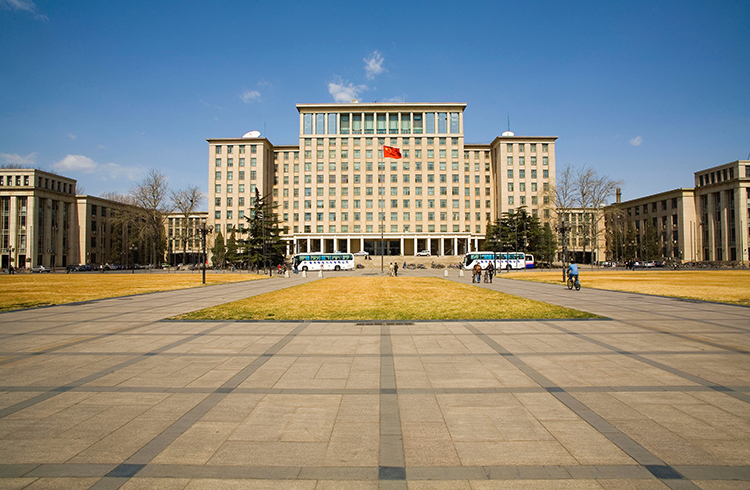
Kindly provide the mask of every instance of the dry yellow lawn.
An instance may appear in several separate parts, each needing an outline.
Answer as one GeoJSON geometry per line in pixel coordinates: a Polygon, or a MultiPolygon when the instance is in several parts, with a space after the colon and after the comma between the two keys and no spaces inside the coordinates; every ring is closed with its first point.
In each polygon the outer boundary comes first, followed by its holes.
{"type": "MultiPolygon", "coordinates": [[[[17,274],[0,276],[0,311],[67,303],[169,290],[182,289],[201,286],[201,273],[179,273],[175,274],[155,273],[122,274],[118,273],[90,274],[17,274]]],[[[206,271],[206,285],[260,279],[265,276],[246,274],[217,274],[206,271]]]]}
{"type": "Polygon", "coordinates": [[[329,278],[182,315],[177,319],[298,320],[419,320],[464,319],[551,318],[591,318],[591,314],[436,278],[353,277],[349,278],[329,278]]]}
{"type": "MultiPolygon", "coordinates": [[[[710,301],[750,305],[750,271],[717,270],[663,271],[591,271],[579,266],[582,287],[633,292],[710,301]]],[[[552,283],[562,283],[562,271],[555,271],[511,273],[502,277],[552,283]]]]}

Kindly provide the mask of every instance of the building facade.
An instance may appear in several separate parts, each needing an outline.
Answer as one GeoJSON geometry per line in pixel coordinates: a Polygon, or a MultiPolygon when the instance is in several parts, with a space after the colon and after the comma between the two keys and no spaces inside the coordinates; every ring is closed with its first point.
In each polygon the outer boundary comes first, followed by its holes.
{"type": "Polygon", "coordinates": [[[76,180],[37,169],[20,168],[16,169],[0,169],[0,255],[2,268],[7,269],[11,264],[15,268],[28,268],[40,265],[51,268],[80,264],[106,264],[122,260],[120,249],[123,242],[123,226],[115,227],[114,216],[129,205],[93,196],[76,194],[76,180]]]}
{"type": "Polygon", "coordinates": [[[720,261],[743,262],[749,260],[750,234],[750,161],[739,160],[693,173],[696,188],[682,188],[615,204],[608,211],[608,248],[611,257],[617,258],[622,250],[629,246],[635,248],[635,257],[645,259],[649,229],[655,231],[658,242],[658,255],[663,258],[681,261],[720,261]],[[635,231],[633,244],[628,244],[627,229],[631,224],[635,231]]]}
{"type": "Polygon", "coordinates": [[[286,228],[289,253],[312,251],[366,251],[379,255],[382,246],[388,255],[411,255],[425,249],[436,255],[457,255],[479,249],[484,240],[487,224],[506,212],[525,205],[529,213],[539,214],[543,190],[554,184],[556,137],[523,137],[505,133],[487,144],[465,143],[463,130],[465,103],[361,103],[353,102],[348,104],[298,104],[299,122],[299,140],[297,145],[275,146],[265,138],[209,138],[209,221],[226,236],[234,229],[241,231],[257,187],[260,195],[272,197],[280,219],[286,228]],[[401,149],[402,159],[383,158],[383,144],[401,149]]]}
{"type": "Polygon", "coordinates": [[[699,230],[697,240],[701,259],[708,261],[745,261],[749,259],[748,247],[750,247],[750,225],[748,221],[750,214],[750,160],[739,160],[733,162],[699,171],[695,173],[695,205],[699,230]]]}
{"type": "Polygon", "coordinates": [[[696,240],[697,236],[697,228],[694,190],[690,188],[679,188],[673,190],[623,202],[619,202],[608,209],[607,223],[608,233],[607,237],[610,260],[620,260],[626,256],[626,250],[633,250],[635,258],[643,260],[648,259],[646,252],[649,228],[657,241],[655,245],[661,258],[679,261],[692,261],[699,260],[699,251],[696,240]],[[628,234],[628,228],[632,228],[630,238],[628,234]]]}
{"type": "MultiPolygon", "coordinates": [[[[182,213],[176,212],[169,213],[165,220],[165,232],[167,239],[167,244],[168,260],[171,265],[186,264],[197,264],[201,262],[203,248],[202,247],[202,234],[199,232],[207,221],[208,213],[204,211],[191,213],[186,218],[182,213]]],[[[207,248],[211,245],[207,243],[207,248]]]]}
{"type": "Polygon", "coordinates": [[[0,227],[0,253],[3,270],[11,265],[15,268],[21,268],[42,265],[49,267],[62,266],[78,262],[79,250],[76,187],[76,181],[62,176],[35,169],[21,168],[23,169],[0,169],[0,206],[1,220],[0,227]]]}

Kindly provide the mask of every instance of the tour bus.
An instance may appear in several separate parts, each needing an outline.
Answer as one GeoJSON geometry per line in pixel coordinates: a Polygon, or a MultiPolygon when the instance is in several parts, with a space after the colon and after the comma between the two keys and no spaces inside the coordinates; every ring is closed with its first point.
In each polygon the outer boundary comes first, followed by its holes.
{"type": "Polygon", "coordinates": [[[469,270],[473,269],[478,262],[484,270],[488,264],[494,261],[494,266],[495,270],[518,270],[526,268],[525,254],[521,252],[474,252],[466,255],[463,262],[464,268],[469,270]]]}
{"type": "Polygon", "coordinates": [[[293,267],[300,271],[336,270],[334,271],[347,270],[351,270],[355,268],[353,253],[302,253],[293,256],[293,267]]]}
{"type": "Polygon", "coordinates": [[[530,254],[526,254],[525,257],[525,266],[527,269],[536,267],[535,266],[535,261],[534,256],[530,254]]]}

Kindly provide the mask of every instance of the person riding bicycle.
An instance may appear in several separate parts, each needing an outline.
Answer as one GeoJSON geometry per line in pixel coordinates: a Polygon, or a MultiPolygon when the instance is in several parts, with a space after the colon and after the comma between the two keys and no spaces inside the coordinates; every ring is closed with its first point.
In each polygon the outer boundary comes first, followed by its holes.
{"type": "Polygon", "coordinates": [[[567,270],[568,278],[574,282],[572,283],[574,283],[578,282],[579,278],[579,273],[577,265],[575,263],[571,263],[568,267],[567,270]]]}

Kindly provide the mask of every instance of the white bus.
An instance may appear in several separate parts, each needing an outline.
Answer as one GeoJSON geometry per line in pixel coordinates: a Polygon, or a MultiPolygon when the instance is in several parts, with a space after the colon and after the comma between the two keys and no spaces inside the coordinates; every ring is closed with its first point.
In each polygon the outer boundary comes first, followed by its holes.
{"type": "Polygon", "coordinates": [[[465,269],[470,270],[478,263],[484,270],[489,263],[493,263],[495,270],[521,270],[526,268],[526,257],[524,253],[520,252],[476,252],[467,254],[464,258],[463,265],[465,269]]]}
{"type": "Polygon", "coordinates": [[[527,269],[530,268],[534,268],[535,266],[535,261],[534,256],[530,254],[526,254],[525,257],[525,266],[527,269]]]}
{"type": "Polygon", "coordinates": [[[295,269],[302,271],[335,270],[335,271],[344,270],[351,270],[355,268],[354,259],[353,254],[347,253],[303,253],[294,255],[292,262],[295,269]]]}

